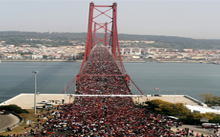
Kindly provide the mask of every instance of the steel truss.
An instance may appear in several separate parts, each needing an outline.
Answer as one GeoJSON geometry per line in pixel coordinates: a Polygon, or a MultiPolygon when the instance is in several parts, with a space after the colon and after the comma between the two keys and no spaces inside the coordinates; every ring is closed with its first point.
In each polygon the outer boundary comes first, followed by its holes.
{"type": "Polygon", "coordinates": [[[82,81],[85,81],[83,79],[90,77],[120,77],[121,80],[125,83],[130,95],[132,94],[130,87],[130,81],[136,86],[139,91],[143,94],[143,93],[132,80],[131,80],[129,75],[127,74],[122,61],[118,39],[117,24],[117,3],[113,3],[113,5],[105,6],[107,5],[95,5],[92,1],[90,4],[89,16],[88,25],[88,30],[86,47],[84,56],[80,71],[76,78],[72,81],[72,82],[63,93],[65,93],[74,82],[76,81],[76,85],[80,85],[82,81]],[[104,45],[108,49],[111,54],[115,64],[120,72],[120,74],[85,74],[83,70],[88,69],[88,68],[87,64],[89,60],[91,63],[92,57],[90,56],[94,50],[91,49],[100,44],[104,45]],[[109,19],[111,20],[109,22],[101,23],[96,22],[96,19],[100,17],[103,15],[109,19]],[[99,14],[98,15],[94,15],[94,11],[98,12],[99,14]],[[107,12],[109,12],[112,11],[112,15],[108,15],[107,12]],[[111,25],[111,30],[107,27],[111,25]],[[106,10],[102,11],[104,7],[106,10]]]}

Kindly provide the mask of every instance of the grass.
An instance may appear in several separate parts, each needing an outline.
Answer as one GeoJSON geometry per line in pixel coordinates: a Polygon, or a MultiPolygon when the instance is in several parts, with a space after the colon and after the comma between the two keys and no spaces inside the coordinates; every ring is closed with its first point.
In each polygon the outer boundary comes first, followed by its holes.
{"type": "MultiPolygon", "coordinates": [[[[34,110],[32,109],[28,109],[26,110],[30,113],[26,113],[18,114],[23,117],[23,121],[24,120],[22,124],[12,129],[12,131],[8,131],[0,133],[0,135],[7,136],[9,134],[16,134],[14,135],[20,134],[24,134],[25,130],[24,128],[26,127],[26,132],[29,132],[31,128],[30,129],[28,124],[27,126],[26,122],[27,120],[31,120],[32,122],[31,127],[32,125],[32,129],[34,127],[36,127],[34,126],[38,124],[37,119],[43,119],[41,118],[37,118],[37,115],[40,115],[41,113],[34,114],[34,110]]],[[[37,111],[38,113],[38,110],[37,111]]]]}

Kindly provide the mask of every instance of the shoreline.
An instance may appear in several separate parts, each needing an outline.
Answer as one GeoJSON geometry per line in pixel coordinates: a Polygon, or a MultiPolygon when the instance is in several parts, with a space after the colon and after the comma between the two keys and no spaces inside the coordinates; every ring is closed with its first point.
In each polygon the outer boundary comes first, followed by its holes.
{"type": "Polygon", "coordinates": [[[206,63],[195,61],[189,61],[191,62],[187,61],[156,61],[154,62],[161,63],[195,63],[208,64],[206,63]]]}
{"type": "Polygon", "coordinates": [[[33,60],[27,59],[29,60],[1,60],[1,62],[83,62],[80,60],[33,60]]]}
{"type": "MultiPolygon", "coordinates": [[[[1,60],[1,62],[83,62],[83,60],[32,60],[28,59],[30,60],[1,60]]],[[[148,61],[144,61],[140,60],[142,61],[121,61],[124,62],[132,62],[137,63],[135,62],[140,63],[144,63],[148,61]]]]}
{"type": "MultiPolygon", "coordinates": [[[[171,61],[167,61],[163,60],[165,61],[155,60],[151,61],[143,60],[122,60],[123,63],[145,63],[149,62],[164,63],[187,63],[202,64],[214,64],[219,65],[218,63],[210,62],[193,61],[175,61],[169,60],[171,61]]],[[[50,60],[52,59],[48,60],[44,59],[38,60],[27,59],[17,60],[9,60],[3,59],[5,60],[0,60],[0,64],[2,62],[83,62],[83,60],[67,60],[69,59],[65,60],[56,59],[50,60]]]]}
{"type": "Polygon", "coordinates": [[[215,64],[212,62],[207,62],[193,61],[156,61],[154,62],[161,63],[189,63],[202,64],[215,64]]]}
{"type": "MultiPolygon", "coordinates": [[[[149,62],[164,63],[188,63],[203,64],[214,64],[219,65],[213,62],[208,62],[192,61],[162,61],[156,60],[152,61],[142,60],[122,60],[123,63],[145,63],[149,62]]],[[[0,60],[0,64],[2,62],[83,62],[83,60],[61,60],[57,59],[49,60],[44,59],[40,60],[34,60],[29,59],[25,60],[0,60]]]]}

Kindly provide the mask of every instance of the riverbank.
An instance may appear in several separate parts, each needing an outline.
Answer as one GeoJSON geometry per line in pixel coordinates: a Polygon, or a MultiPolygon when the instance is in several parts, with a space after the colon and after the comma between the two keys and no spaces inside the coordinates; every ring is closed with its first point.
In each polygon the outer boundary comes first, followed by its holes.
{"type": "Polygon", "coordinates": [[[217,64],[214,60],[213,62],[207,61],[195,61],[191,60],[183,61],[171,61],[173,60],[168,61],[162,60],[164,61],[158,60],[154,62],[161,63],[190,63],[203,64],[217,64]]]}
{"type": "Polygon", "coordinates": [[[160,60],[156,61],[156,62],[161,63],[202,63],[198,61],[158,61],[160,60]]]}
{"type": "MultiPolygon", "coordinates": [[[[28,59],[26,60],[1,60],[1,62],[83,62],[83,60],[69,60],[67,59],[68,60],[61,59],[63,60],[57,59],[55,59],[51,60],[53,59],[49,60],[48,59],[46,60],[47,59],[35,60],[28,59]]],[[[144,63],[147,61],[139,60],[141,61],[137,60],[138,61],[132,60],[126,60],[122,62],[132,62],[130,63],[134,62],[135,64],[135,62],[140,63],[144,63]]]]}
{"type": "MultiPolygon", "coordinates": [[[[165,63],[189,63],[204,64],[216,64],[218,63],[207,61],[188,61],[190,60],[186,61],[171,61],[173,60],[167,61],[155,60],[151,61],[143,60],[122,60],[122,62],[127,63],[143,63],[150,62],[165,63]]],[[[48,59],[34,60],[30,59],[20,60],[3,60],[5,59],[1,60],[1,62],[83,62],[83,60],[77,60],[61,59],[48,59]]]]}
{"type": "Polygon", "coordinates": [[[24,60],[1,60],[1,62],[82,62],[82,60],[67,60],[69,59],[65,60],[61,60],[57,59],[50,60],[46,59],[48,60],[44,59],[40,60],[35,60],[28,59],[24,60]]]}

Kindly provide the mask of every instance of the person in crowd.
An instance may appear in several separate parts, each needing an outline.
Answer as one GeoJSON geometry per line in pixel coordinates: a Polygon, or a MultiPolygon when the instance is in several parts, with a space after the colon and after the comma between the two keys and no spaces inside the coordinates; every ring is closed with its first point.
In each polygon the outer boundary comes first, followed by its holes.
{"type": "MultiPolygon", "coordinates": [[[[105,97],[101,96],[95,97],[87,97],[76,97],[73,103],[58,105],[55,111],[49,112],[46,114],[39,115],[39,119],[48,115],[52,116],[46,120],[46,122],[41,121],[37,127],[30,132],[35,135],[39,134],[43,136],[63,136],[65,135],[58,135],[58,133],[70,132],[70,134],[65,136],[76,137],[116,137],[155,137],[159,136],[164,137],[169,137],[171,136],[176,137],[187,136],[189,133],[189,129],[178,130],[174,133],[169,127],[174,126],[174,122],[162,114],[157,114],[135,104],[131,97],[105,97]]],[[[75,94],[83,95],[87,94],[102,95],[128,95],[132,94],[124,75],[122,73],[121,69],[106,47],[102,46],[95,46],[92,50],[88,59],[79,78],[76,82],[76,90],[75,94]]]]}

